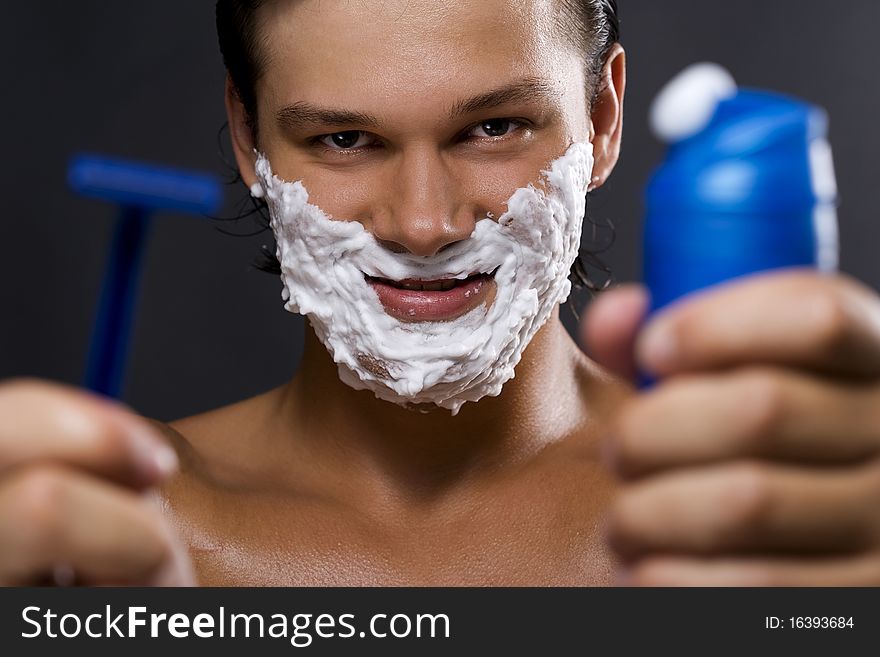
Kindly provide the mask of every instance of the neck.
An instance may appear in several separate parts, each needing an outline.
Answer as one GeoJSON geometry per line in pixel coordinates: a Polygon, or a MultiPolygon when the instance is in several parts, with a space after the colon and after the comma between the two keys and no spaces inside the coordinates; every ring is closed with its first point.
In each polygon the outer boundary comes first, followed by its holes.
{"type": "Polygon", "coordinates": [[[434,408],[426,412],[414,411],[377,399],[370,391],[356,391],[339,381],[336,365],[310,328],[306,332],[306,344],[301,368],[282,394],[286,411],[278,415],[289,423],[286,432],[296,432],[297,440],[308,452],[308,462],[330,464],[356,478],[384,481],[395,488],[427,494],[489,472],[496,472],[529,459],[550,445],[582,429],[589,419],[583,399],[587,383],[594,378],[588,360],[577,350],[556,313],[536,335],[516,369],[516,377],[506,384],[500,396],[466,403],[455,417],[445,409],[434,408]]]}

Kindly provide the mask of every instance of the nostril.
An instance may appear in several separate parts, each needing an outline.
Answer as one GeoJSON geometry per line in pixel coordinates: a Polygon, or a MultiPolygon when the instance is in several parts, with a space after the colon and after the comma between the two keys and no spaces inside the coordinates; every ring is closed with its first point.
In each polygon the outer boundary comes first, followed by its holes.
{"type": "Polygon", "coordinates": [[[374,234],[374,236],[379,244],[389,251],[395,253],[407,253],[408,249],[402,245],[394,241],[377,237],[374,234]]]}
{"type": "Polygon", "coordinates": [[[393,236],[386,234],[374,234],[378,242],[391,252],[398,253],[408,253],[416,256],[429,257],[437,255],[453,245],[470,237],[472,230],[466,233],[441,229],[434,229],[429,226],[422,227],[414,226],[400,228],[393,236]]]}
{"type": "Polygon", "coordinates": [[[380,211],[373,214],[368,223],[370,232],[389,251],[397,253],[406,252],[414,255],[426,257],[433,256],[454,244],[467,239],[472,235],[478,220],[485,218],[485,214],[478,216],[474,204],[459,204],[444,197],[433,198],[434,203],[429,207],[423,199],[420,203],[415,199],[400,198],[394,203],[390,203],[380,211]]]}

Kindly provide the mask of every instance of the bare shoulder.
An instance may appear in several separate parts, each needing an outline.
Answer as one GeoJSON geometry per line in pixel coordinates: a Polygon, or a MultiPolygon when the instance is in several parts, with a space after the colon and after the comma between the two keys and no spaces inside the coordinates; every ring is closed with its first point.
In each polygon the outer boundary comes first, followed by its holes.
{"type": "Polygon", "coordinates": [[[206,477],[225,474],[232,476],[237,472],[242,476],[256,468],[263,452],[260,448],[260,443],[265,440],[267,424],[279,402],[282,392],[279,388],[248,399],[202,413],[166,423],[153,420],[154,425],[174,447],[180,460],[182,477],[206,477]]]}
{"type": "Polygon", "coordinates": [[[207,449],[218,445],[218,441],[235,440],[236,435],[260,424],[265,420],[267,409],[275,404],[281,393],[281,389],[275,389],[260,395],[202,413],[170,422],[168,427],[202,449],[207,449]]]}

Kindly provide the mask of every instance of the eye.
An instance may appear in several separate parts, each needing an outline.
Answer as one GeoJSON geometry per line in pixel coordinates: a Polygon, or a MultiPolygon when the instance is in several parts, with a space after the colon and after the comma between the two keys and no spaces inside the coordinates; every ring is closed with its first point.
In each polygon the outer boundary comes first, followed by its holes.
{"type": "Polygon", "coordinates": [[[373,143],[373,138],[369,133],[351,130],[324,135],[317,138],[317,142],[332,150],[343,151],[366,147],[373,143]]]}
{"type": "Polygon", "coordinates": [[[494,138],[503,137],[520,128],[521,124],[510,119],[491,119],[483,122],[473,127],[468,135],[480,138],[494,138]]]}

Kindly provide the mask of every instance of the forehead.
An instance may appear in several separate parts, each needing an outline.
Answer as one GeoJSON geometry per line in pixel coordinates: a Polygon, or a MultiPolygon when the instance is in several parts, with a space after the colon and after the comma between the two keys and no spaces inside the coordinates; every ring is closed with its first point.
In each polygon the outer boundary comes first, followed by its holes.
{"type": "Polygon", "coordinates": [[[571,61],[581,61],[568,39],[560,38],[555,0],[287,0],[267,4],[259,16],[265,64],[262,81],[279,102],[291,100],[284,95],[320,95],[310,100],[334,103],[368,91],[377,101],[404,98],[473,94],[517,78],[543,78],[563,84],[570,83],[571,61]]]}

